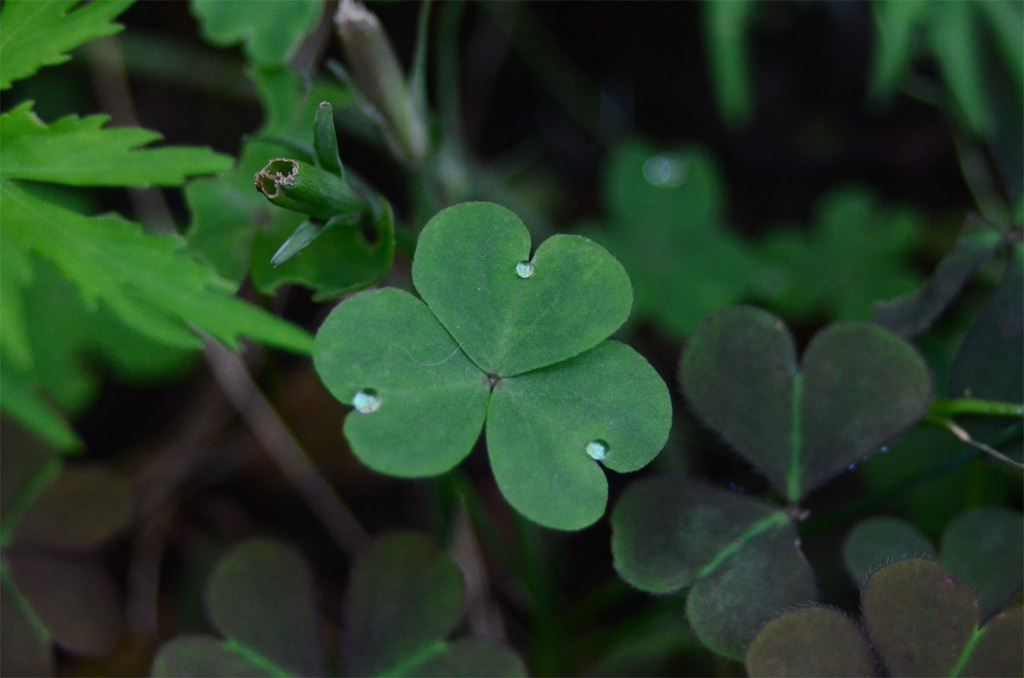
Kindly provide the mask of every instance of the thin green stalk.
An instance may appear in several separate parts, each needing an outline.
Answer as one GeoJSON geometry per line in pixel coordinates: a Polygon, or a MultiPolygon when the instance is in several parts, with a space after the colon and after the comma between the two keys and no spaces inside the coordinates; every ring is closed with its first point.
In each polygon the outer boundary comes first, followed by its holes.
{"type": "Polygon", "coordinates": [[[967,398],[963,399],[938,399],[933,401],[927,413],[926,418],[946,419],[951,417],[973,415],[1000,417],[1024,417],[1024,404],[980,399],[967,398]]]}

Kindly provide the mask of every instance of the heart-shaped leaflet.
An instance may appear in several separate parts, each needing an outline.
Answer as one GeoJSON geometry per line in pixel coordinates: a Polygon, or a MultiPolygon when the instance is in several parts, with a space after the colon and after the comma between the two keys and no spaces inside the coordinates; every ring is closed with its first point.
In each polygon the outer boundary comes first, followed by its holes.
{"type": "Polygon", "coordinates": [[[860,321],[839,322],[823,330],[810,342],[798,370],[794,340],[780,319],[755,307],[730,307],[708,318],[693,332],[684,352],[679,374],[683,389],[695,413],[771,480],[772,485],[791,501],[797,501],[808,492],[876,450],[921,419],[931,403],[932,387],[928,367],[913,346],[878,326],[860,321]]]}
{"type": "Polygon", "coordinates": [[[463,203],[441,211],[421,232],[413,263],[413,281],[420,295],[470,359],[486,373],[498,377],[510,377],[571,358],[597,345],[626,322],[632,303],[632,288],[624,268],[604,248],[580,236],[556,235],[543,242],[531,259],[529,232],[514,213],[497,205],[486,203],[463,203]]]}

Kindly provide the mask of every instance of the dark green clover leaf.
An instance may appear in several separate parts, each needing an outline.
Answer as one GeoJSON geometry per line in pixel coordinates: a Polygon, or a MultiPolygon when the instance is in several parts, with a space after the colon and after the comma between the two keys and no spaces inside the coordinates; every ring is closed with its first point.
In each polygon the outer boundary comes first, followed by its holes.
{"type": "Polygon", "coordinates": [[[889,676],[1020,676],[1024,670],[1024,658],[1020,640],[1024,632],[1024,608],[1018,605],[1005,611],[981,627],[978,603],[970,586],[930,560],[907,558],[882,567],[867,580],[861,594],[864,633],[841,612],[816,605],[785,613],[767,623],[750,645],[745,662],[750,676],[877,676],[869,646],[874,648],[889,676]]]}
{"type": "Polygon", "coordinates": [[[880,566],[899,559],[910,557],[921,557],[935,559],[937,555],[930,539],[912,524],[904,520],[890,517],[876,517],[861,521],[851,530],[844,541],[842,550],[843,560],[847,573],[856,585],[861,586],[869,575],[880,566]]]}
{"type": "Polygon", "coordinates": [[[554,236],[543,243],[531,257],[529,232],[515,214],[489,203],[468,203],[441,211],[422,231],[413,263],[413,281],[425,302],[399,290],[384,289],[353,296],[335,309],[318,332],[315,360],[317,371],[334,396],[358,410],[347,418],[345,432],[356,455],[372,468],[397,476],[418,477],[440,474],[455,466],[470,452],[486,420],[488,449],[495,477],[508,502],[533,521],[558,529],[579,529],[596,521],[604,511],[608,486],[594,459],[619,473],[639,469],[656,456],[666,441],[672,413],[667,389],[655,371],[632,348],[604,340],[626,320],[631,302],[630,282],[620,264],[598,245],[577,236],[554,236]]]}
{"type": "Polygon", "coordinates": [[[833,319],[867,319],[871,317],[873,303],[909,293],[921,282],[912,268],[909,256],[921,230],[921,218],[911,210],[885,206],[870,192],[850,185],[832,192],[818,206],[811,229],[807,231],[786,227],[771,229],[760,244],[762,263],[754,284],[758,295],[774,309],[791,318],[805,318],[816,312],[824,311],[833,319]]]}
{"type": "Polygon", "coordinates": [[[701,642],[719,654],[740,660],[750,640],[764,622],[787,608],[817,599],[814,573],[800,551],[798,534],[786,510],[741,494],[683,479],[663,477],[634,482],[623,494],[612,515],[612,547],[616,571],[630,584],[653,593],[670,593],[692,585],[687,602],[687,618],[701,642]]]}
{"type": "Polygon", "coordinates": [[[208,617],[226,640],[205,636],[183,636],[166,643],[157,654],[150,673],[155,676],[186,676],[197,675],[220,676],[319,676],[326,675],[313,576],[304,558],[290,546],[271,540],[251,540],[235,547],[219,560],[207,583],[205,600],[208,617]]]}
{"type": "Polygon", "coordinates": [[[953,574],[967,581],[978,595],[982,618],[986,619],[1003,606],[1012,595],[1019,593],[1024,580],[1021,564],[1024,560],[1024,517],[1020,512],[994,507],[980,507],[962,513],[947,526],[941,541],[941,564],[953,574]]]}
{"type": "Polygon", "coordinates": [[[969,216],[958,241],[954,247],[939,264],[932,276],[912,294],[892,300],[876,303],[874,307],[873,320],[898,335],[907,338],[913,337],[925,330],[939,317],[954,300],[962,288],[979,267],[990,258],[1002,241],[1002,234],[990,224],[975,217],[969,216]]]}
{"type": "Polygon", "coordinates": [[[769,479],[774,487],[793,502],[833,476],[872,453],[922,418],[930,405],[932,390],[928,368],[913,346],[877,326],[857,321],[840,322],[824,329],[812,340],[798,366],[794,341],[780,319],[759,309],[735,306],[706,319],[692,335],[683,354],[680,377],[685,394],[696,414],[769,479]]]}
{"type": "MultiPolygon", "coordinates": [[[[950,370],[948,391],[950,398],[974,398],[1015,403],[1024,403],[1024,249],[1019,242],[1011,249],[1003,279],[965,336],[957,352],[950,370]]],[[[1022,460],[1022,449],[1019,420],[1007,425],[1005,420],[988,417],[965,417],[962,423],[976,440],[985,442],[990,440],[1002,451],[1018,461],[1022,460]]]]}
{"type": "Polygon", "coordinates": [[[818,606],[810,606],[786,613],[772,620],[758,634],[748,648],[745,661],[748,674],[753,678],[762,677],[804,676],[811,678],[822,676],[847,676],[852,678],[875,675],[875,663],[870,647],[859,626],[843,613],[834,609],[818,606]]]}
{"type": "Polygon", "coordinates": [[[445,639],[460,621],[464,603],[464,585],[458,566],[429,540],[414,533],[396,533],[378,539],[360,557],[354,567],[344,615],[345,632],[343,654],[345,674],[353,676],[471,676],[475,675],[504,676],[526,675],[522,659],[502,643],[469,637],[448,643],[445,639]]]}
{"type": "Polygon", "coordinates": [[[580,231],[605,246],[622,261],[636,289],[635,315],[657,322],[664,330],[684,337],[708,314],[741,300],[747,292],[755,266],[744,242],[725,228],[723,181],[711,156],[699,148],[691,147],[662,153],[643,143],[635,142],[621,147],[614,152],[606,170],[604,185],[609,223],[580,231]]]}

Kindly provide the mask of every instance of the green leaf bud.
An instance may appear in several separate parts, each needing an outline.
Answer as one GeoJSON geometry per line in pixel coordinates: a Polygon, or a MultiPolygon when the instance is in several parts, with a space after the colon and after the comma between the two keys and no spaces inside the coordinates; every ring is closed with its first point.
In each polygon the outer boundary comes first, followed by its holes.
{"type": "Polygon", "coordinates": [[[270,202],[279,207],[306,214],[325,222],[335,216],[358,214],[367,208],[365,200],[340,178],[328,171],[311,164],[283,158],[274,158],[254,176],[254,182],[258,190],[265,195],[270,202]]]}

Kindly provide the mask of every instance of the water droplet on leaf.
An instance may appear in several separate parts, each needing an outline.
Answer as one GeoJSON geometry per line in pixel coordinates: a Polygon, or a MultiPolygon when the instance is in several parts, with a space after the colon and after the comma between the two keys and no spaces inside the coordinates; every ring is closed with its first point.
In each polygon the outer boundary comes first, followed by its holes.
{"type": "Polygon", "coordinates": [[[353,406],[359,413],[368,414],[375,412],[380,407],[381,399],[373,389],[364,389],[357,392],[353,398],[353,406]]]}
{"type": "Polygon", "coordinates": [[[642,169],[644,178],[651,184],[663,188],[674,188],[683,184],[688,174],[688,168],[683,158],[675,154],[664,154],[650,157],[645,163],[642,169]]]}
{"type": "Polygon", "coordinates": [[[591,458],[597,461],[602,461],[607,457],[608,449],[608,444],[602,440],[590,441],[586,446],[586,452],[591,458]]]}
{"type": "Polygon", "coordinates": [[[534,267],[532,263],[528,262],[520,262],[516,264],[516,273],[520,278],[525,279],[531,277],[534,272],[534,267]]]}

